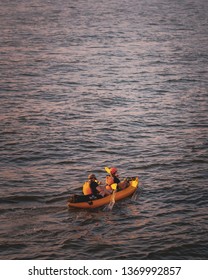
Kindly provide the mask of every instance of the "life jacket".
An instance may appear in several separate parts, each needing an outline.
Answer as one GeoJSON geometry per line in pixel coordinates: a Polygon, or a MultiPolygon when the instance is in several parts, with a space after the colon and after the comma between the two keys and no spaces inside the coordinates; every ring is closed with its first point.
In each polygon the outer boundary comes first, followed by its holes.
{"type": "Polygon", "coordinates": [[[92,193],[90,186],[90,182],[88,181],[86,181],[83,185],[83,194],[86,195],[91,195],[92,193]]]}
{"type": "Polygon", "coordinates": [[[114,178],[112,176],[108,175],[106,177],[106,189],[110,191],[112,190],[111,185],[114,184],[114,178]]]}
{"type": "Polygon", "coordinates": [[[112,176],[108,175],[106,177],[106,184],[110,186],[111,185],[114,183],[114,178],[112,176]]]}

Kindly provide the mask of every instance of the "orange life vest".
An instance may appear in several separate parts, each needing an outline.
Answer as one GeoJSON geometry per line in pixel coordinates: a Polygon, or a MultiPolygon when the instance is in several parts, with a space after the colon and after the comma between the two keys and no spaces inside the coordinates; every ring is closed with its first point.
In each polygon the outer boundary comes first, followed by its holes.
{"type": "Polygon", "coordinates": [[[114,184],[114,178],[112,176],[108,175],[106,177],[106,189],[111,191],[112,190],[111,185],[114,184]]]}
{"type": "Polygon", "coordinates": [[[111,185],[114,183],[114,178],[112,176],[108,175],[106,177],[106,184],[110,186],[111,185]]]}
{"type": "Polygon", "coordinates": [[[86,195],[91,195],[92,193],[90,186],[90,182],[88,181],[86,181],[83,185],[83,194],[86,195]]]}

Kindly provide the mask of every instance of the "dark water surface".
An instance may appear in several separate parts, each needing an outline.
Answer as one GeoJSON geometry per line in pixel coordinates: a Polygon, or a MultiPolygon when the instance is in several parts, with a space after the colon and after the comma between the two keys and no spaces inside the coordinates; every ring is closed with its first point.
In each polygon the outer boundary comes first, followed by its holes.
{"type": "Polygon", "coordinates": [[[0,15],[1,19],[0,30],[0,190],[0,259],[208,259],[208,74],[207,66],[208,58],[208,2],[204,0],[139,0],[79,1],[63,0],[33,1],[5,0],[1,2],[0,15]],[[141,188],[134,200],[128,199],[114,205],[112,211],[106,212],[101,208],[94,211],[66,209],[67,197],[74,192],[78,193],[89,172],[94,172],[101,180],[105,178],[104,166],[117,166],[121,177],[139,175],[141,188]]]}

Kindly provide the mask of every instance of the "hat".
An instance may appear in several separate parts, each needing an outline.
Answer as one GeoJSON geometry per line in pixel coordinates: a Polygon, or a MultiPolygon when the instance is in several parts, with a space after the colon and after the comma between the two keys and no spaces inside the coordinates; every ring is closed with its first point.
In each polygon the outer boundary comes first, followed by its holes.
{"type": "Polygon", "coordinates": [[[96,178],[95,174],[89,174],[88,179],[96,179],[96,178]]]}
{"type": "Polygon", "coordinates": [[[110,169],[110,172],[112,175],[116,173],[117,172],[117,168],[113,167],[110,169]]]}

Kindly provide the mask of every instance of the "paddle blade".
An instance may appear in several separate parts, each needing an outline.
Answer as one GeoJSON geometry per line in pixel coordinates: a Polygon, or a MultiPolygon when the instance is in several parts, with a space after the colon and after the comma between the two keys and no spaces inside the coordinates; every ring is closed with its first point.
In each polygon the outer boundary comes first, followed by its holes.
{"type": "Polygon", "coordinates": [[[106,167],[104,168],[107,173],[110,174],[112,174],[110,172],[110,168],[108,167],[106,167]]]}
{"type": "Polygon", "coordinates": [[[114,190],[111,196],[110,202],[109,203],[105,208],[106,211],[111,211],[112,210],[115,203],[115,195],[116,191],[114,190]]]}
{"type": "Polygon", "coordinates": [[[139,182],[137,177],[135,181],[134,179],[131,183],[131,187],[132,186],[136,188],[137,187],[139,182]]]}
{"type": "Polygon", "coordinates": [[[113,183],[111,186],[112,189],[115,190],[117,189],[117,183],[113,183]]]}

